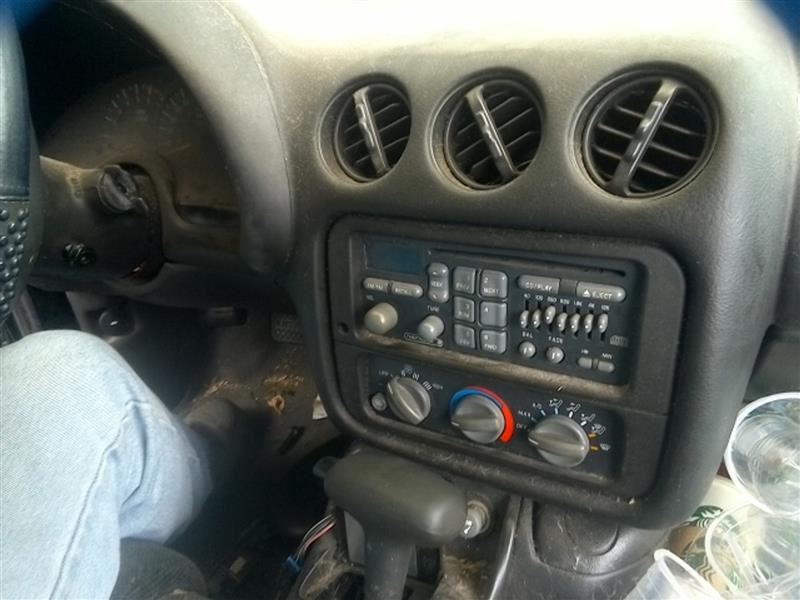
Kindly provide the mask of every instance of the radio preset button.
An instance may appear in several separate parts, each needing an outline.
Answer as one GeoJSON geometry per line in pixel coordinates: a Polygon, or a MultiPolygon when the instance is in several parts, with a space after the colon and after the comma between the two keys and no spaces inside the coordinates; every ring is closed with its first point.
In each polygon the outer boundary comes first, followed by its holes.
{"type": "Polygon", "coordinates": [[[475,289],[476,269],[467,267],[456,267],[454,271],[453,280],[453,287],[456,292],[468,294],[475,294],[475,289]]]}
{"type": "Polygon", "coordinates": [[[591,313],[584,315],[583,322],[583,328],[584,332],[588,334],[592,331],[594,324],[594,315],[591,313]]]}
{"type": "Polygon", "coordinates": [[[533,328],[537,329],[541,326],[542,322],[542,311],[539,309],[535,309],[531,314],[530,323],[533,328]]]}
{"type": "Polygon", "coordinates": [[[461,321],[474,322],[475,318],[475,303],[473,300],[461,297],[454,297],[454,318],[461,321]]]}
{"type": "Polygon", "coordinates": [[[390,281],[385,279],[370,277],[366,277],[362,282],[362,286],[364,290],[377,292],[388,293],[390,285],[390,281]]]}
{"type": "Polygon", "coordinates": [[[517,280],[518,287],[524,290],[545,293],[554,295],[559,293],[560,279],[547,277],[528,275],[521,275],[517,280]]]}
{"type": "Polygon", "coordinates": [[[597,321],[597,328],[600,333],[603,334],[607,331],[609,323],[609,318],[608,314],[604,313],[598,316],[597,321]]]}
{"type": "Polygon", "coordinates": [[[627,294],[625,289],[618,286],[586,282],[577,282],[576,295],[580,298],[617,303],[621,302],[626,299],[627,294]]]}
{"type": "Polygon", "coordinates": [[[449,267],[442,263],[431,263],[428,267],[428,296],[431,301],[438,303],[443,303],[448,301],[450,296],[449,287],[449,267]]]}
{"type": "Polygon", "coordinates": [[[530,323],[530,319],[531,315],[530,311],[524,309],[519,316],[519,324],[522,329],[527,328],[530,323]]]}
{"type": "Polygon", "coordinates": [[[544,322],[548,325],[552,324],[556,316],[557,311],[556,307],[551,305],[546,308],[544,312],[544,322]]]}
{"type": "Polygon", "coordinates": [[[571,333],[577,334],[580,329],[581,319],[581,315],[578,313],[574,313],[569,319],[569,328],[571,333]]]}
{"type": "Polygon", "coordinates": [[[458,324],[454,324],[454,343],[458,346],[473,349],[475,349],[476,345],[475,331],[473,328],[458,324]]]}
{"type": "Polygon", "coordinates": [[[507,324],[507,306],[505,303],[489,302],[481,302],[480,307],[480,323],[485,326],[492,327],[505,327],[507,324]]]}
{"type": "Polygon", "coordinates": [[[421,285],[396,281],[391,283],[390,289],[392,294],[399,296],[414,298],[421,298],[423,294],[423,289],[421,285]]]}
{"type": "Polygon", "coordinates": [[[552,346],[547,348],[546,353],[546,358],[550,363],[557,364],[561,363],[564,359],[565,355],[563,349],[557,346],[552,346]]]}
{"type": "Polygon", "coordinates": [[[480,292],[482,296],[489,298],[505,299],[508,294],[508,276],[504,272],[489,270],[482,270],[481,277],[480,292]]]}
{"type": "Polygon", "coordinates": [[[504,354],[507,348],[507,333],[498,331],[482,330],[480,334],[481,348],[483,351],[495,354],[504,354]]]}

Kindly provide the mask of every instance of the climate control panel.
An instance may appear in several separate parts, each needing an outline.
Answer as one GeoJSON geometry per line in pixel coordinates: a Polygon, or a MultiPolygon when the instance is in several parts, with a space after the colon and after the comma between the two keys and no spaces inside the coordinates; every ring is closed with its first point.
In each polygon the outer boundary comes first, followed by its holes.
{"type": "Polygon", "coordinates": [[[488,252],[467,252],[441,245],[422,244],[376,236],[364,236],[360,241],[358,272],[353,291],[354,321],[368,333],[409,342],[614,384],[624,384],[628,379],[637,336],[637,310],[640,305],[641,277],[633,261],[541,254],[526,257],[488,252]]]}
{"type": "Polygon", "coordinates": [[[524,456],[565,471],[574,470],[607,478],[613,475],[617,442],[622,437],[622,431],[614,413],[590,402],[582,401],[563,394],[549,394],[506,384],[473,382],[461,375],[376,356],[369,361],[368,404],[375,415],[476,444],[524,456]]]}

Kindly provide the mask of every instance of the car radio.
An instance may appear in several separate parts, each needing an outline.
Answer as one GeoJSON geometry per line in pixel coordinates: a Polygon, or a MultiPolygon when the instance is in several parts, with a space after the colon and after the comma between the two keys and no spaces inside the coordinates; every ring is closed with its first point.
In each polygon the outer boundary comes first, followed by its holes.
{"type": "Polygon", "coordinates": [[[624,497],[637,497],[652,487],[667,424],[686,286],[678,264],[661,249],[629,241],[354,217],[347,217],[334,226],[328,240],[328,282],[334,355],[343,412],[337,415],[370,443],[534,496],[542,495],[545,481],[563,491],[568,481],[624,497]],[[446,461],[433,449],[446,450],[446,461]]]}
{"type": "Polygon", "coordinates": [[[627,382],[636,335],[640,285],[636,264],[631,261],[569,256],[546,252],[523,256],[486,250],[464,250],[436,244],[366,234],[358,239],[355,302],[359,322],[371,333],[438,348],[619,385],[627,382]]]}

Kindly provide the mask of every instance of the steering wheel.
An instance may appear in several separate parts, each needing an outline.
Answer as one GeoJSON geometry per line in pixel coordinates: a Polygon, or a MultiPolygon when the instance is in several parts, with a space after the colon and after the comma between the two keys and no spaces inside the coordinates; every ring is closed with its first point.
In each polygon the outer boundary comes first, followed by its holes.
{"type": "Polygon", "coordinates": [[[7,9],[0,5],[0,325],[9,316],[18,297],[23,292],[34,260],[41,234],[41,195],[38,183],[38,156],[30,122],[24,66],[21,47],[13,18],[7,9]]]}

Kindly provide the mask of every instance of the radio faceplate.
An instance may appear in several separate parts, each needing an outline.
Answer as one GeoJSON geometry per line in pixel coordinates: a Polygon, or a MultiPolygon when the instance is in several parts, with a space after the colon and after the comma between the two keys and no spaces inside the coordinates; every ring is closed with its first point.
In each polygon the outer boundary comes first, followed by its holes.
{"type": "Polygon", "coordinates": [[[641,274],[636,262],[586,256],[574,256],[543,252],[523,254],[478,247],[466,250],[444,243],[435,243],[366,234],[352,237],[353,255],[360,259],[353,267],[352,292],[355,323],[363,324],[363,330],[390,338],[616,385],[627,384],[638,335],[638,309],[641,305],[641,274]]]}

